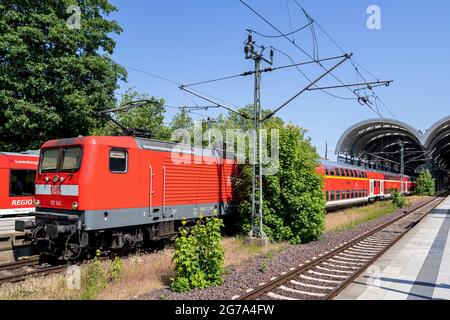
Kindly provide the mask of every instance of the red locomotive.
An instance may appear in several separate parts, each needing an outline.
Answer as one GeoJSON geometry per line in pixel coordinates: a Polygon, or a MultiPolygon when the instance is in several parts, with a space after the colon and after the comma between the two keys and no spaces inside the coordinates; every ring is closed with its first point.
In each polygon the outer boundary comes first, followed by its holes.
{"type": "Polygon", "coordinates": [[[405,194],[411,193],[414,189],[414,183],[410,177],[397,174],[358,167],[345,164],[322,160],[317,171],[324,176],[324,190],[327,203],[327,209],[335,209],[349,206],[357,204],[362,204],[381,199],[390,198],[394,191],[405,194]]]}
{"type": "Polygon", "coordinates": [[[215,214],[222,215],[230,212],[232,196],[231,179],[235,167],[234,156],[226,152],[178,145],[171,143],[131,137],[81,137],[46,142],[42,147],[36,183],[35,206],[36,204],[35,222],[16,222],[16,230],[33,229],[33,239],[44,244],[50,252],[63,253],[64,259],[76,257],[89,248],[101,247],[115,249],[126,247],[133,247],[146,241],[166,237],[176,232],[176,224],[183,218],[192,219],[201,215],[205,216],[215,214]]]}
{"type": "Polygon", "coordinates": [[[33,199],[35,188],[35,179],[39,156],[37,155],[17,153],[6,153],[0,152],[0,217],[8,216],[8,217],[28,214],[34,211],[34,206],[33,199]]]}

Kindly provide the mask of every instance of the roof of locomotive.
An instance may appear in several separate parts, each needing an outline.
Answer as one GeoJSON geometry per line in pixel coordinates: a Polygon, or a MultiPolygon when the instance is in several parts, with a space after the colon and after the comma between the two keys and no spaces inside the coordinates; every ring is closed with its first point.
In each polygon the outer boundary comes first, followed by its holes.
{"type": "Polygon", "coordinates": [[[379,170],[371,169],[343,163],[340,163],[332,161],[321,159],[320,162],[323,166],[344,168],[355,170],[361,170],[373,172],[382,174],[387,175],[396,176],[400,177],[400,174],[379,170]]]}
{"type": "Polygon", "coordinates": [[[163,151],[170,152],[184,153],[214,157],[230,159],[234,159],[234,153],[219,148],[215,149],[204,147],[200,147],[173,142],[170,142],[153,139],[140,138],[128,136],[80,136],[75,138],[52,140],[45,142],[42,146],[42,148],[47,148],[71,145],[89,144],[104,145],[111,146],[113,143],[115,147],[132,148],[137,148],[145,150],[163,151]]]}

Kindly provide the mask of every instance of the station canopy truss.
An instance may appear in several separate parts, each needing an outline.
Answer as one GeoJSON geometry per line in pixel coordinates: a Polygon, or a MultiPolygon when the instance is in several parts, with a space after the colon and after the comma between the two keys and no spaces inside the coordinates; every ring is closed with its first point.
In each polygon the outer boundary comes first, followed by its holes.
{"type": "Polygon", "coordinates": [[[447,175],[450,171],[450,116],[437,122],[428,130],[424,133],[401,121],[390,119],[370,119],[355,124],[344,132],[337,143],[336,150],[338,161],[369,168],[399,173],[401,172],[402,154],[403,149],[404,174],[414,176],[424,167],[431,169],[437,175],[447,175]]]}

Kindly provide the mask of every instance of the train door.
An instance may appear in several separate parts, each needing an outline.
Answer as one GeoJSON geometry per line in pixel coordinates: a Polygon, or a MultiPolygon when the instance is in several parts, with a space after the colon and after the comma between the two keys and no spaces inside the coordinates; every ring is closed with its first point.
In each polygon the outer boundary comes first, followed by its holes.
{"type": "Polygon", "coordinates": [[[379,193],[380,195],[384,195],[385,194],[384,191],[384,181],[379,181],[380,188],[379,193]]]}
{"type": "Polygon", "coordinates": [[[148,216],[150,216],[153,214],[154,210],[154,201],[155,189],[155,185],[154,181],[155,173],[154,169],[152,165],[150,165],[149,168],[149,211],[148,216]]]}
{"type": "Polygon", "coordinates": [[[370,197],[373,197],[375,192],[375,187],[376,181],[372,180],[370,180],[370,197]]]}

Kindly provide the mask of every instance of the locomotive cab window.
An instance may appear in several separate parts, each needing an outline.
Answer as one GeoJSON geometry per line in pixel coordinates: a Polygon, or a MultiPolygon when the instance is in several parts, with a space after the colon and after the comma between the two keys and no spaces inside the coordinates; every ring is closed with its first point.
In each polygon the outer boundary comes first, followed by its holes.
{"type": "Polygon", "coordinates": [[[118,149],[113,149],[110,151],[109,160],[109,170],[114,173],[126,173],[128,170],[128,153],[126,150],[118,149]]]}
{"type": "Polygon", "coordinates": [[[10,197],[17,197],[34,196],[36,171],[32,170],[10,170],[10,197]]]}
{"type": "Polygon", "coordinates": [[[79,170],[81,163],[82,148],[80,147],[70,147],[68,148],[63,148],[62,153],[63,151],[62,157],[61,170],[59,171],[64,172],[75,172],[79,170]]]}
{"type": "Polygon", "coordinates": [[[40,172],[56,172],[57,170],[59,154],[60,151],[59,148],[54,148],[52,149],[47,149],[42,151],[41,159],[40,164],[40,172]]]}

